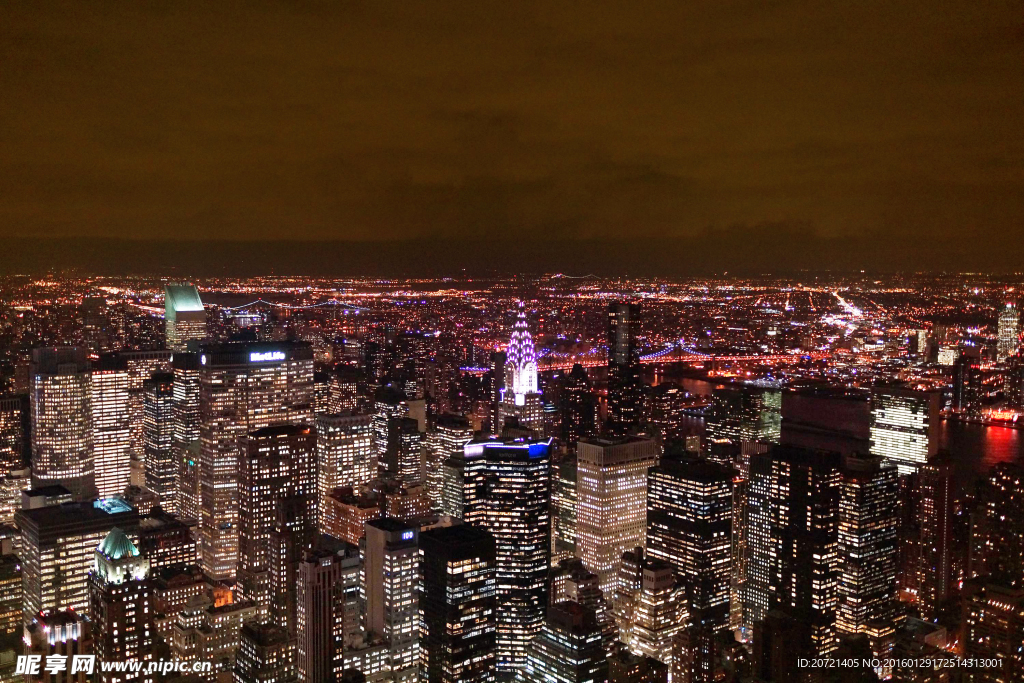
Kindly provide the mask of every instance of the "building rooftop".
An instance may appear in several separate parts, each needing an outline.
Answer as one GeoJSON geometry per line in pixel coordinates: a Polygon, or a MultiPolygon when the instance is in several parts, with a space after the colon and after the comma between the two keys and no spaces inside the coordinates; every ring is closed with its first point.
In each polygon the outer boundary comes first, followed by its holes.
{"type": "Polygon", "coordinates": [[[197,288],[192,285],[167,285],[165,288],[165,308],[180,312],[187,311],[203,311],[204,308],[200,297],[197,288]]]}

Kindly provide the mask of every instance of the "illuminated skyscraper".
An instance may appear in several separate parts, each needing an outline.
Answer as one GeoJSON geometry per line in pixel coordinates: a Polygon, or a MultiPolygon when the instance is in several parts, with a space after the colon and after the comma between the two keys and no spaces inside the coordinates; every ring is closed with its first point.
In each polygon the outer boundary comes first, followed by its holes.
{"type": "Polygon", "coordinates": [[[86,614],[90,608],[88,576],[95,558],[94,553],[96,548],[114,527],[118,527],[133,535],[139,523],[137,512],[117,498],[86,503],[69,503],[21,510],[15,514],[16,525],[21,530],[23,571],[24,607],[27,620],[42,610],[72,609],[86,614]]]}
{"type": "Polygon", "coordinates": [[[316,461],[318,470],[317,481],[319,501],[318,511],[320,530],[326,532],[326,516],[329,510],[326,499],[335,489],[343,487],[355,487],[367,484],[377,477],[377,458],[370,416],[350,413],[319,415],[316,421],[316,461]]]}
{"type": "Polygon", "coordinates": [[[689,622],[684,589],[676,580],[673,568],[664,561],[644,556],[642,549],[638,548],[623,554],[615,602],[616,620],[619,630],[620,638],[634,654],[648,656],[672,667],[673,639],[689,622]]]}
{"type": "Polygon", "coordinates": [[[270,603],[270,533],[283,500],[294,497],[305,502],[294,510],[294,514],[303,516],[301,528],[308,531],[307,538],[312,541],[317,507],[316,473],[314,461],[315,435],[311,427],[300,425],[280,425],[254,431],[245,439],[246,447],[240,462],[239,501],[239,553],[238,580],[244,597],[260,606],[264,615],[268,614],[270,603]]]}
{"type": "Polygon", "coordinates": [[[577,515],[578,501],[577,490],[578,462],[576,453],[564,455],[555,463],[552,476],[552,546],[553,562],[575,557],[577,552],[577,515]]]}
{"type": "Polygon", "coordinates": [[[200,504],[199,483],[199,426],[200,422],[199,379],[199,354],[178,352],[174,354],[172,362],[173,371],[172,398],[174,415],[173,444],[175,458],[178,468],[178,514],[185,520],[198,520],[200,504]]]}
{"type": "Polygon", "coordinates": [[[714,387],[712,394],[712,402],[707,420],[707,431],[710,439],[739,443],[743,441],[758,441],[776,443],[780,442],[782,411],[782,394],[779,389],[747,385],[737,387],[714,387]]]}
{"type": "Polygon", "coordinates": [[[206,336],[206,314],[197,289],[192,285],[165,285],[165,324],[166,346],[173,351],[185,351],[188,341],[203,341],[206,336]]]}
{"type": "Polygon", "coordinates": [[[32,472],[34,485],[60,484],[84,500],[93,496],[96,490],[93,451],[92,410],[92,377],[85,349],[74,347],[42,348],[33,350],[30,371],[30,396],[32,439],[32,472]]]}
{"type": "Polygon", "coordinates": [[[492,441],[467,444],[464,449],[463,492],[463,521],[485,528],[496,540],[497,613],[497,668],[500,675],[511,675],[525,663],[527,645],[540,629],[548,603],[547,577],[550,564],[550,478],[552,441],[539,442],[513,441],[492,441]]]}
{"type": "Polygon", "coordinates": [[[299,680],[308,683],[334,680],[344,668],[344,651],[361,629],[360,576],[362,565],[357,547],[341,542],[334,542],[323,536],[321,541],[314,550],[306,553],[298,566],[296,586],[296,631],[298,643],[298,658],[299,680]]]}
{"type": "Polygon", "coordinates": [[[421,590],[419,602],[421,667],[422,679],[430,683],[492,683],[495,679],[496,651],[495,594],[496,589],[495,542],[489,533],[471,525],[462,524],[423,532],[419,538],[421,557],[421,590]]]}
{"type": "Polygon", "coordinates": [[[871,453],[893,461],[897,464],[900,474],[911,474],[937,454],[940,401],[940,395],[936,392],[918,392],[898,389],[876,389],[872,394],[871,433],[871,453]]]}
{"type": "Polygon", "coordinates": [[[838,539],[839,500],[841,489],[841,458],[838,453],[776,445],[769,453],[751,455],[748,501],[747,577],[745,587],[748,619],[752,622],[764,621],[769,609],[777,607],[785,609],[807,627],[805,649],[823,656],[835,650],[838,643],[835,628],[839,568],[838,539]]]}
{"type": "Polygon", "coordinates": [[[515,419],[519,425],[534,430],[540,435],[544,433],[544,417],[540,390],[538,382],[536,352],[529,328],[523,303],[519,302],[518,314],[511,338],[506,350],[506,360],[504,364],[504,385],[499,412],[500,428],[494,429],[495,433],[501,433],[501,428],[510,419],[515,419]]]}
{"type": "Polygon", "coordinates": [[[473,429],[465,417],[452,414],[442,414],[437,419],[433,427],[428,433],[426,439],[426,488],[433,508],[440,511],[443,507],[443,464],[450,457],[461,454],[464,446],[473,438],[473,429]]]}
{"type": "Polygon", "coordinates": [[[656,441],[635,437],[614,440],[598,439],[583,439],[577,443],[577,554],[589,570],[598,575],[602,591],[611,594],[614,588],[619,564],[624,551],[643,545],[647,522],[646,505],[649,469],[658,463],[660,448],[656,441]]]}
{"type": "Polygon", "coordinates": [[[877,456],[849,456],[844,459],[842,491],[840,496],[838,536],[840,567],[838,594],[837,630],[844,634],[866,633],[870,622],[877,620],[893,623],[899,612],[896,590],[896,576],[898,561],[898,503],[899,485],[896,465],[877,456]]]}
{"type": "Polygon", "coordinates": [[[979,348],[965,347],[953,365],[952,390],[951,401],[953,410],[965,416],[972,417],[980,417],[984,391],[979,348]]]}
{"type": "Polygon", "coordinates": [[[986,572],[995,580],[1013,587],[1024,587],[1024,467],[1020,463],[1004,462],[995,466],[988,475],[981,497],[984,533],[982,553],[986,572]]]}
{"type": "Polygon", "coordinates": [[[238,481],[245,440],[250,433],[266,427],[288,424],[311,424],[313,408],[313,353],[309,344],[299,342],[215,344],[203,347],[200,359],[200,455],[199,464],[201,500],[200,531],[203,569],[216,579],[234,578],[238,559],[238,481]]]}
{"type": "Polygon", "coordinates": [[[731,570],[732,472],[717,464],[701,459],[664,457],[660,464],[649,471],[647,497],[647,552],[650,557],[663,560],[672,566],[680,583],[686,587],[688,610],[693,620],[702,623],[714,632],[728,628],[731,570]]]}
{"type": "Polygon", "coordinates": [[[602,645],[602,632],[593,610],[573,601],[565,601],[552,606],[541,630],[530,644],[526,661],[516,680],[525,683],[547,683],[554,681],[561,683],[604,683],[608,677],[608,665],[605,651],[602,645]]]}
{"type": "Polygon", "coordinates": [[[27,396],[22,395],[0,397],[0,476],[5,475],[12,471],[23,469],[30,460],[31,454],[29,436],[31,417],[27,396]]]}
{"type": "Polygon", "coordinates": [[[234,683],[292,683],[297,681],[296,642],[285,629],[274,625],[249,623],[241,628],[233,676],[234,683]]]}
{"type": "Polygon", "coordinates": [[[371,420],[375,446],[377,455],[376,460],[379,468],[386,469],[388,461],[388,452],[391,445],[391,425],[393,420],[407,416],[409,411],[407,397],[400,389],[392,385],[388,385],[378,390],[375,397],[374,410],[371,420]]]}
{"type": "Polygon", "coordinates": [[[923,618],[931,620],[935,618],[942,603],[950,596],[954,578],[954,494],[956,483],[953,462],[945,453],[919,468],[918,495],[918,522],[920,530],[920,561],[918,599],[919,607],[923,618]]]}
{"type": "Polygon", "coordinates": [[[144,383],[144,419],[143,440],[146,476],[146,486],[159,496],[161,506],[166,512],[177,513],[180,496],[178,486],[180,467],[174,449],[174,439],[175,417],[173,387],[173,374],[156,374],[144,383]]]}
{"type": "Polygon", "coordinates": [[[1001,362],[1005,360],[1016,352],[1019,345],[1020,325],[1020,317],[1019,313],[1012,303],[1008,302],[1000,314],[998,320],[997,360],[1001,362]]]}
{"type": "Polygon", "coordinates": [[[395,683],[409,683],[418,680],[419,660],[419,621],[418,604],[419,574],[418,527],[394,519],[387,518],[366,522],[365,562],[366,630],[382,637],[387,644],[391,677],[395,683]]]}
{"type": "Polygon", "coordinates": [[[101,357],[92,369],[92,437],[97,489],[100,498],[108,498],[121,494],[130,482],[131,436],[131,418],[129,401],[127,364],[124,358],[116,354],[101,357]]]}
{"type": "Polygon", "coordinates": [[[416,419],[409,417],[401,417],[389,419],[388,428],[388,446],[383,464],[389,477],[408,485],[419,484],[423,478],[423,453],[424,435],[419,430],[419,425],[416,419]]]}
{"type": "Polygon", "coordinates": [[[973,662],[989,662],[988,666],[965,670],[964,680],[970,683],[1006,683],[1024,680],[1024,649],[1021,645],[1024,641],[1024,588],[1010,588],[997,584],[988,584],[971,591],[969,597],[965,599],[964,614],[965,619],[963,645],[964,657],[973,662]]]}
{"type": "Polygon", "coordinates": [[[612,434],[624,435],[641,427],[644,387],[637,343],[641,320],[640,304],[611,303],[608,307],[607,345],[608,351],[608,429],[612,434]]]}
{"type": "MultiPolygon", "coordinates": [[[[147,660],[151,658],[153,641],[156,634],[153,619],[155,615],[149,562],[120,528],[114,527],[94,552],[94,563],[90,578],[91,619],[93,627],[95,653],[100,661],[147,660]]],[[[154,675],[141,671],[101,671],[99,679],[107,683],[122,683],[128,681],[152,681],[154,675]]]]}

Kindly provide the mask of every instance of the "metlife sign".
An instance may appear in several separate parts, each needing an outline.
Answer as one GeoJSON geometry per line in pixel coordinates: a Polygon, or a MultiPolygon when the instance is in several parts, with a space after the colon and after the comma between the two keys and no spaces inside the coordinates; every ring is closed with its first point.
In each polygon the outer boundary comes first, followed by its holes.
{"type": "Polygon", "coordinates": [[[282,361],[286,359],[286,354],[282,351],[277,351],[255,352],[256,351],[250,353],[249,360],[251,362],[261,362],[282,361]]]}

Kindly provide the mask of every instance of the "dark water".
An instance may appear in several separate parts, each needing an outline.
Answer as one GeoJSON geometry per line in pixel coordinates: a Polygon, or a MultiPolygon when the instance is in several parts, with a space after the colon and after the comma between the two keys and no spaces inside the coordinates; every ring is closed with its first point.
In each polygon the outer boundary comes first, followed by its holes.
{"type": "MultiPolygon", "coordinates": [[[[960,476],[964,478],[964,484],[970,486],[977,477],[984,474],[999,462],[1024,460],[1024,430],[1003,427],[987,426],[945,420],[940,426],[940,449],[949,451],[957,463],[960,476]]],[[[679,382],[688,392],[709,395],[714,384],[701,380],[683,379],[679,382]]],[[[687,433],[703,433],[703,420],[696,418],[687,418],[687,433]]]]}

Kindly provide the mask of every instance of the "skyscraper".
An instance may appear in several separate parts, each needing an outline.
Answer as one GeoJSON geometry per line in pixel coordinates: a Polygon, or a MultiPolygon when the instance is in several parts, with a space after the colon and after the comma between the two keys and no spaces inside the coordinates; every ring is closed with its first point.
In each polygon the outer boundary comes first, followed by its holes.
{"type": "Polygon", "coordinates": [[[748,521],[746,597],[748,618],[753,622],[764,621],[770,608],[783,608],[806,627],[804,650],[824,657],[838,645],[835,628],[839,566],[838,545],[838,524],[841,483],[841,458],[838,453],[776,445],[769,453],[751,455],[748,497],[748,521]]]}
{"type": "Polygon", "coordinates": [[[315,435],[311,427],[302,425],[280,425],[260,429],[249,434],[241,461],[239,489],[239,556],[238,579],[244,597],[260,606],[264,616],[270,609],[270,534],[277,511],[285,498],[295,498],[304,502],[294,508],[294,514],[302,516],[301,528],[309,531],[308,538],[312,539],[312,530],[315,526],[317,504],[316,473],[314,461],[315,435]]]}
{"type": "Polygon", "coordinates": [[[1016,352],[1019,344],[1020,324],[1020,315],[1012,302],[1008,302],[1000,313],[998,321],[997,361],[1004,361],[1016,352]]]}
{"type": "Polygon", "coordinates": [[[174,354],[172,361],[173,383],[172,381],[174,419],[173,440],[175,459],[178,466],[178,514],[185,520],[198,520],[200,504],[199,483],[199,434],[200,416],[199,385],[199,354],[178,352],[174,354]]]}
{"type": "Polygon", "coordinates": [[[896,576],[898,561],[898,504],[899,484],[896,465],[877,456],[851,456],[844,457],[842,490],[840,495],[838,534],[840,569],[838,588],[837,630],[844,634],[865,633],[871,621],[880,620],[892,623],[899,613],[896,590],[896,576]]]}
{"type": "Polygon", "coordinates": [[[729,622],[729,609],[731,570],[732,472],[720,465],[702,459],[665,457],[658,466],[651,469],[648,476],[646,545],[648,555],[666,562],[672,566],[680,583],[686,587],[688,610],[694,622],[702,623],[714,631],[727,629],[729,622]]]}
{"type": "Polygon", "coordinates": [[[637,437],[627,437],[619,439],[581,439],[577,445],[577,553],[587,567],[599,577],[601,589],[610,594],[614,588],[620,560],[624,551],[643,545],[646,528],[646,506],[648,469],[657,465],[661,447],[654,441],[637,437]]]}
{"type": "Polygon", "coordinates": [[[608,350],[608,429],[612,434],[623,435],[639,428],[642,420],[643,396],[644,387],[637,343],[637,338],[641,322],[639,304],[613,303],[608,306],[607,346],[608,350]]]}
{"type": "Polygon", "coordinates": [[[872,396],[871,433],[871,453],[893,461],[897,464],[900,474],[912,474],[923,464],[929,461],[937,453],[940,401],[940,395],[936,392],[919,392],[896,388],[875,389],[872,396]]]}
{"type": "Polygon", "coordinates": [[[21,510],[15,514],[16,525],[21,531],[25,620],[40,612],[59,609],[71,609],[87,614],[90,608],[88,575],[94,560],[94,551],[112,529],[117,527],[132,535],[139,524],[137,512],[120,500],[113,499],[84,503],[69,503],[21,510]]]}
{"type": "MultiPolygon", "coordinates": [[[[387,469],[389,452],[392,442],[392,436],[391,425],[393,420],[407,416],[409,411],[407,397],[398,387],[387,385],[378,390],[375,397],[374,410],[371,421],[377,455],[376,461],[380,469],[387,469]]],[[[378,473],[374,472],[374,477],[378,473]]]]}
{"type": "Polygon", "coordinates": [[[1003,462],[997,465],[990,471],[981,498],[984,533],[982,552],[985,569],[989,575],[1000,582],[1013,587],[1024,587],[1024,466],[1018,463],[1003,462]]]}
{"type": "Polygon", "coordinates": [[[496,559],[494,538],[484,530],[466,524],[428,530],[419,536],[421,559],[421,591],[419,601],[421,670],[423,679],[429,683],[490,683],[495,680],[496,650],[495,597],[496,585],[496,559]]]}
{"type": "Polygon", "coordinates": [[[538,380],[536,352],[529,328],[523,303],[519,301],[518,313],[511,338],[506,350],[506,360],[504,364],[504,383],[499,412],[499,427],[493,431],[500,434],[506,422],[513,418],[520,426],[534,430],[539,436],[544,432],[544,417],[538,380]]]}
{"type": "Polygon", "coordinates": [[[570,451],[575,449],[576,443],[582,438],[594,436],[596,429],[595,421],[597,413],[596,398],[586,370],[579,364],[575,364],[565,378],[565,382],[561,393],[561,441],[570,451]]]}
{"type": "Polygon", "coordinates": [[[143,442],[146,477],[146,486],[159,496],[161,506],[166,512],[177,513],[180,496],[178,485],[181,470],[174,448],[175,413],[173,383],[173,374],[160,373],[152,376],[144,385],[144,409],[143,442]]]}
{"type": "Polygon", "coordinates": [[[473,437],[473,430],[467,418],[452,414],[442,414],[436,420],[426,439],[426,488],[433,508],[439,511],[443,509],[443,464],[448,458],[462,453],[463,448],[473,437]]]}
{"type": "Polygon", "coordinates": [[[672,667],[673,641],[676,635],[689,621],[684,590],[676,580],[673,568],[667,562],[645,556],[641,548],[624,553],[619,572],[619,579],[615,600],[615,609],[620,638],[634,654],[648,656],[672,667]]]}
{"type": "Polygon", "coordinates": [[[527,645],[540,629],[547,606],[547,576],[550,564],[550,478],[552,441],[539,442],[517,441],[491,441],[466,444],[465,453],[462,505],[464,521],[485,528],[496,540],[497,615],[497,669],[500,675],[511,675],[524,665],[527,645]]]}
{"type": "Polygon", "coordinates": [[[22,395],[0,397],[0,475],[6,475],[12,471],[23,469],[30,460],[31,450],[29,437],[31,418],[29,403],[26,396],[22,395]]]}
{"type": "Polygon", "coordinates": [[[950,595],[953,581],[954,541],[953,534],[955,473],[953,463],[947,454],[942,454],[919,469],[918,496],[918,520],[920,531],[920,567],[918,581],[918,601],[921,614],[926,619],[931,620],[935,618],[941,605],[950,595]]]}
{"type": "Polygon", "coordinates": [[[344,668],[344,651],[347,643],[360,631],[360,574],[362,567],[358,548],[347,543],[332,541],[327,537],[322,537],[322,542],[305,554],[298,566],[296,586],[296,630],[298,645],[298,661],[299,679],[306,683],[333,680],[344,668]]]}
{"type": "Polygon", "coordinates": [[[972,661],[989,662],[988,666],[966,670],[964,680],[974,683],[994,683],[1015,682],[1024,679],[1024,650],[1021,645],[1024,641],[1024,588],[1010,588],[997,584],[988,584],[971,591],[969,596],[965,599],[964,614],[965,619],[963,645],[964,657],[972,661]]]}
{"type": "Polygon", "coordinates": [[[299,342],[215,344],[203,347],[200,359],[200,456],[199,465],[201,502],[200,529],[203,568],[214,578],[229,579],[234,578],[238,557],[238,478],[247,435],[262,428],[284,424],[311,424],[313,408],[313,353],[309,344],[299,342]]]}
{"type": "Polygon", "coordinates": [[[30,396],[32,439],[32,472],[34,485],[61,484],[83,500],[95,495],[96,488],[93,453],[92,410],[92,377],[85,349],[74,347],[42,348],[33,350],[30,371],[30,396]]]}
{"type": "Polygon", "coordinates": [[[203,341],[206,336],[206,314],[197,289],[192,285],[165,285],[165,326],[166,346],[173,351],[185,351],[189,341],[203,341]]]}
{"type": "Polygon", "coordinates": [[[365,563],[366,627],[368,631],[382,637],[386,641],[392,680],[396,683],[410,683],[417,680],[420,657],[418,598],[419,574],[418,527],[390,518],[367,521],[366,528],[365,563]]]}
{"type": "Polygon", "coordinates": [[[530,643],[525,664],[516,680],[525,683],[547,683],[552,680],[561,683],[604,683],[608,677],[608,664],[602,642],[602,631],[597,622],[594,611],[576,602],[566,601],[552,606],[537,637],[530,643]]]}
{"type": "Polygon", "coordinates": [[[131,418],[128,385],[128,371],[126,359],[117,354],[110,354],[101,357],[92,367],[92,437],[96,484],[100,498],[108,498],[121,494],[130,482],[131,436],[131,418]]]}
{"type": "Polygon", "coordinates": [[[737,387],[727,386],[714,388],[712,392],[712,403],[707,420],[707,432],[710,439],[738,443],[744,441],[758,441],[776,443],[780,442],[782,418],[782,392],[777,388],[747,385],[737,387]]]}
{"type": "Polygon", "coordinates": [[[336,488],[361,486],[368,483],[377,477],[377,459],[370,416],[350,413],[319,415],[316,421],[316,459],[318,471],[317,480],[319,500],[318,512],[320,519],[319,523],[321,531],[326,531],[327,498],[336,488]]]}
{"type": "Polygon", "coordinates": [[[233,677],[234,683],[292,683],[297,680],[296,649],[295,639],[284,629],[275,625],[250,623],[243,626],[240,632],[233,677]]]}
{"type": "MultiPolygon", "coordinates": [[[[94,565],[90,577],[91,615],[95,652],[99,661],[150,660],[155,630],[153,619],[155,614],[151,583],[149,579],[149,562],[120,528],[113,527],[95,551],[94,565]]],[[[100,679],[106,683],[152,680],[152,674],[140,671],[100,671],[100,679]]]]}

